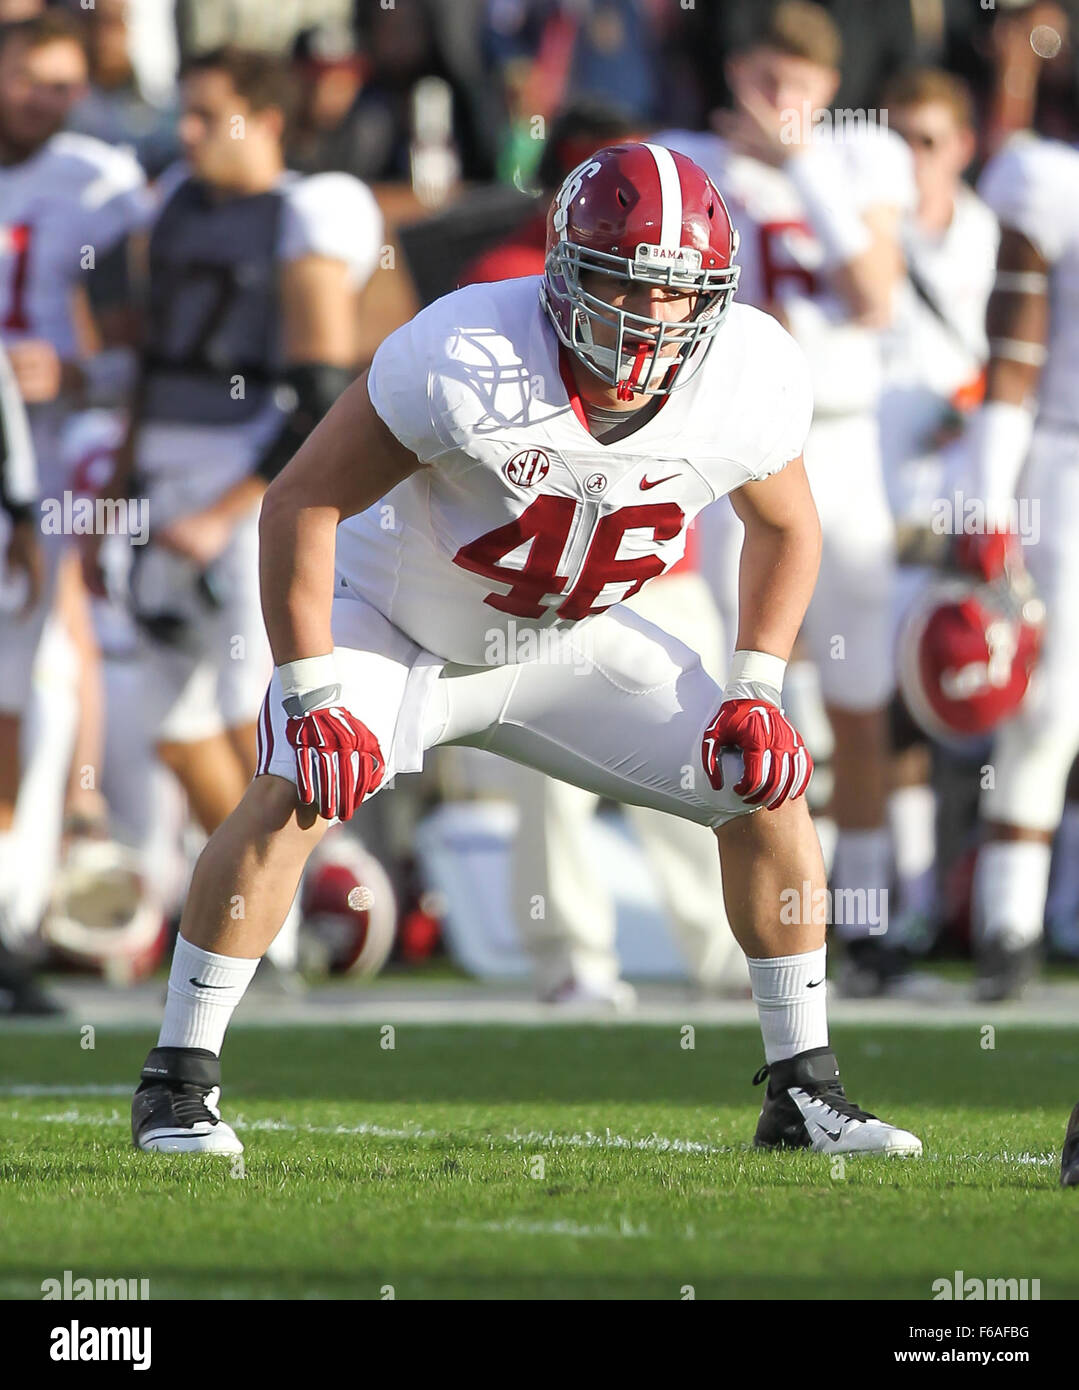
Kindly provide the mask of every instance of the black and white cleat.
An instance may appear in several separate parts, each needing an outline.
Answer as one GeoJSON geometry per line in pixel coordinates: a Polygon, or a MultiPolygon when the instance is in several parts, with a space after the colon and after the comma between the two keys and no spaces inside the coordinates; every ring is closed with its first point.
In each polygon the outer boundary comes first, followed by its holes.
{"type": "Polygon", "coordinates": [[[217,1106],[220,1098],[220,1060],[206,1049],[152,1048],[142,1071],[140,1084],[132,1099],[132,1134],[134,1145],[141,1150],[168,1153],[192,1153],[241,1154],[244,1147],[230,1126],[221,1119],[217,1106]]]}
{"type": "Polygon", "coordinates": [[[827,1047],[808,1050],[794,1057],[760,1068],[753,1081],[760,1085],[767,1077],[768,1083],[755,1136],[755,1146],[770,1148],[803,1148],[830,1155],[868,1153],[890,1156],[921,1156],[923,1144],[914,1134],[886,1123],[847,1099],[834,1054],[827,1047]]]}

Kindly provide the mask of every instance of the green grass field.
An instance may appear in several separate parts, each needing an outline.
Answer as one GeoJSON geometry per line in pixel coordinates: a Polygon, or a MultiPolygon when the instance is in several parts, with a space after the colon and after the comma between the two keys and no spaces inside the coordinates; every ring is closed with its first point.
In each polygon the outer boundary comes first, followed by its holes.
{"type": "Polygon", "coordinates": [[[683,1049],[678,1027],[610,1025],[550,1027],[398,1026],[393,1051],[382,1048],[378,1027],[233,1031],[226,1048],[224,1112],[246,1143],[244,1160],[140,1155],[130,1148],[128,1091],[152,1036],[98,1031],[94,1050],[81,1049],[78,1031],[0,1034],[0,1297],[38,1299],[45,1278],[149,1278],[151,1298],[381,1298],[508,1298],[679,1298],[690,1285],[697,1298],[927,1298],[941,1276],[1038,1278],[1043,1300],[1079,1297],[1075,1236],[1079,1194],[1058,1189],[1058,1154],[1068,1110],[1079,1092],[1079,1043],[1069,1031],[998,1027],[993,1050],[983,1050],[979,1029],[835,1028],[833,1037],[850,1094],[867,1107],[921,1134],[927,1153],[921,1161],[852,1159],[841,1165],[810,1155],[757,1153],[750,1148],[761,1093],[748,1083],[761,1057],[754,1029],[697,1027],[694,1050],[683,1049]]]}

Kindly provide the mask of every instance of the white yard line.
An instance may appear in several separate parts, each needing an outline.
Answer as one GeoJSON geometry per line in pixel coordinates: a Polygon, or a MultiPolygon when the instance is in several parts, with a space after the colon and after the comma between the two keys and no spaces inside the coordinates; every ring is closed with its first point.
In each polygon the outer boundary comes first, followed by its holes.
{"type": "MultiPolygon", "coordinates": [[[[589,1131],[560,1134],[553,1131],[514,1131],[505,1134],[478,1136],[468,1141],[474,1145],[499,1143],[521,1148],[624,1150],[651,1152],[714,1155],[752,1152],[750,1144],[715,1144],[705,1141],[652,1134],[633,1137],[605,1131],[601,1133],[589,1131]]],[[[445,1139],[447,1132],[418,1126],[392,1127],[366,1122],[349,1125],[322,1126],[271,1119],[246,1120],[242,1116],[229,1120],[235,1130],[247,1132],[274,1132],[332,1136],[352,1136],[407,1140],[445,1139]]],[[[1057,1153],[1005,1152],[996,1153],[926,1155],[921,1162],[999,1162],[1021,1166],[1055,1165],[1060,1159],[1057,1153]]],[[[69,1109],[62,1112],[24,1117],[27,1123],[59,1123],[105,1126],[125,1124],[127,1119],[114,1109],[110,1115],[91,1114],[69,1109]]],[[[101,1094],[127,1093],[130,1087],[98,1088],[101,1094]]],[[[60,1094],[64,1088],[49,1088],[49,1094],[60,1094]]],[[[9,1118],[17,1120],[22,1117],[13,1112],[9,1118]]],[[[65,1094],[78,1094],[77,1089],[70,1089],[65,1094]]]]}

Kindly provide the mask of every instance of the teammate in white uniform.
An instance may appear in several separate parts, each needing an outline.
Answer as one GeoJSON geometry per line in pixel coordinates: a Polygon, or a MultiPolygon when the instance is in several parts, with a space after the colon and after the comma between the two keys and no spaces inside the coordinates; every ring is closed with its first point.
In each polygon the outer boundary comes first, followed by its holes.
{"type": "Polygon", "coordinates": [[[201,856],[180,927],[163,1027],[132,1103],[133,1141],[145,1150],[237,1152],[241,1145],[216,1111],[223,1032],[329,819],[345,818],[392,774],[419,769],[426,747],[457,742],[488,749],[599,793],[680,815],[717,830],[731,924],[746,954],[762,1024],[768,1081],[756,1142],[834,1152],[920,1153],[921,1141],[862,1112],[846,1098],[826,1035],[824,924],[807,912],[783,914],[784,893],[824,887],[819,846],[802,797],[812,768],[802,742],[779,708],[783,668],[814,583],[820,532],[799,456],[812,409],[805,360],[776,321],[733,300],[735,237],[719,192],[692,162],[653,144],[603,149],[569,176],[551,205],[546,276],[468,287],[436,302],[382,343],[368,376],[349,389],[265,496],[261,523],[263,604],[277,667],[260,720],[260,774],[201,856]],[[748,534],[743,552],[740,648],[725,692],[704,672],[697,654],[619,603],[680,558],[688,523],[702,507],[731,491],[748,534]],[[581,396],[627,417],[601,446],[587,430],[581,396]]]}
{"type": "Polygon", "coordinates": [[[1021,550],[1046,606],[1046,630],[1040,665],[1019,714],[999,730],[991,760],[995,779],[982,793],[981,814],[989,835],[977,862],[973,892],[980,996],[993,1000],[1017,994],[1036,965],[1043,926],[1053,833],[1060,821],[1069,770],[1079,747],[1079,710],[1075,697],[1075,646],[1079,636],[1079,560],[1073,538],[1079,519],[1079,398],[1074,387],[1079,364],[1079,147],[1024,134],[1014,137],[983,171],[978,190],[1000,219],[1001,241],[996,279],[987,319],[991,352],[985,405],[973,420],[967,442],[971,459],[970,495],[985,501],[987,525],[1013,530],[1024,515],[1037,523],[1036,541],[1021,550]]]}
{"type": "MultiPolygon", "coordinates": [[[[736,109],[720,118],[721,135],[663,132],[656,140],[684,151],[704,167],[729,201],[741,238],[742,298],[779,316],[807,354],[812,373],[815,417],[805,449],[806,468],[823,527],[821,574],[806,618],[805,638],[820,671],[822,693],[835,735],[833,815],[839,829],[832,878],[835,889],[873,894],[888,890],[891,866],[885,816],[888,765],[887,706],[895,683],[890,624],[894,589],[894,529],[883,481],[876,414],[883,377],[881,329],[889,323],[903,266],[898,237],[900,215],[915,199],[909,152],[899,138],[862,120],[853,131],[813,116],[827,113],[839,81],[840,39],[834,23],[818,5],[782,0],[748,48],[733,55],[727,69],[736,109]]],[[[836,929],[848,942],[848,960],[876,950],[875,923],[843,920],[836,929]]]]}
{"type": "MultiPolygon", "coordinates": [[[[0,604],[5,613],[32,607],[41,582],[41,559],[36,520],[37,480],[32,442],[21,395],[6,354],[0,345],[0,554],[4,558],[0,578],[0,604]]],[[[15,908],[15,889],[18,880],[13,832],[16,782],[13,768],[4,770],[11,780],[11,796],[0,799],[0,965],[0,1015],[51,1013],[55,1007],[36,983],[28,966],[20,957],[15,908]]]]}
{"type": "MultiPolygon", "coordinates": [[[[986,359],[985,310],[994,277],[999,232],[994,214],[962,179],[976,152],[970,96],[962,80],[940,69],[914,69],[894,80],[885,96],[890,126],[912,149],[919,204],[903,221],[902,234],[907,274],[898,294],[895,317],[886,337],[885,384],[880,403],[881,444],[886,484],[900,536],[915,539],[938,525],[937,504],[945,495],[945,453],[962,427],[963,415],[979,403],[986,359]]],[[[865,992],[907,987],[904,946],[925,949],[936,922],[936,799],[930,784],[930,743],[896,701],[893,724],[893,788],[889,800],[898,902],[884,946],[873,970],[866,970],[865,992]]],[[[898,623],[933,574],[925,563],[900,563],[894,617],[898,623]]]]}
{"type": "MultiPolygon", "coordinates": [[[[58,438],[67,412],[84,402],[116,398],[130,382],[130,357],[118,349],[87,357],[77,329],[76,300],[85,294],[91,273],[145,216],[143,176],[133,157],[93,139],[60,132],[68,112],[86,88],[86,59],[75,22],[52,11],[42,17],[4,26],[0,34],[0,334],[29,415],[42,498],[61,499],[64,486],[58,438]]],[[[0,904],[11,898],[11,863],[19,858],[9,838],[19,780],[21,722],[28,700],[35,654],[53,595],[63,536],[40,528],[41,570],[35,600],[26,612],[17,596],[0,608],[0,645],[6,674],[0,690],[0,904]]]]}
{"type": "Polygon", "coordinates": [[[143,698],[159,752],[184,786],[196,817],[209,833],[233,809],[255,768],[255,723],[272,665],[258,601],[257,520],[262,491],[354,374],[357,295],[378,263],[383,227],[374,197],[358,179],[333,173],[303,178],[282,169],[282,141],[289,78],[282,64],[269,56],[226,51],[201,56],[183,72],[181,132],[187,162],[163,175],[149,247],[151,293],[133,449],[134,490],[148,498],[152,540],[136,554],[130,589],[144,639],[143,698]],[[244,139],[233,138],[236,119],[244,120],[244,139]]]}

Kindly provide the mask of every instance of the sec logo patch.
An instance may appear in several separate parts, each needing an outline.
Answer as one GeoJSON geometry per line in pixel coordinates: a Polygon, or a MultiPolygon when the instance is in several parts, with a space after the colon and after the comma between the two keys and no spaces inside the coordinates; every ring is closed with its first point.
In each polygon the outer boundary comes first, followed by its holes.
{"type": "Polygon", "coordinates": [[[504,465],[504,471],[509,480],[519,486],[530,487],[541,481],[548,473],[550,466],[549,457],[541,450],[533,448],[520,451],[504,465]]]}

